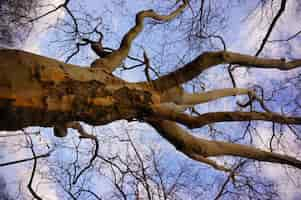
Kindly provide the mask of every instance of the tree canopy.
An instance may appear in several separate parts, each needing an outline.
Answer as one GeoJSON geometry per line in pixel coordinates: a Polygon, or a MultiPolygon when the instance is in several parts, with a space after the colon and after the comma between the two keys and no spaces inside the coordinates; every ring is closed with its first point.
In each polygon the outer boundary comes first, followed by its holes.
{"type": "MultiPolygon", "coordinates": [[[[301,115],[300,110],[300,68],[301,64],[300,37],[300,28],[294,27],[297,23],[301,4],[297,1],[278,0],[249,2],[234,0],[222,2],[212,0],[148,1],[144,2],[126,1],[89,2],[72,0],[57,1],[55,6],[45,0],[38,4],[33,1],[25,5],[12,1],[2,1],[0,15],[2,19],[0,41],[6,47],[0,48],[0,131],[0,140],[6,145],[1,149],[4,159],[0,163],[2,169],[17,165],[30,168],[26,184],[29,193],[21,192],[25,198],[29,195],[36,199],[188,199],[285,199],[285,190],[275,176],[269,175],[269,169],[285,175],[287,181],[295,184],[295,189],[300,186],[301,159],[299,155],[301,115]],[[49,22],[42,41],[40,55],[26,50],[26,45],[37,42],[36,38],[22,34],[35,30],[43,19],[49,22]],[[17,159],[5,151],[14,152],[24,150],[23,158],[17,159]],[[13,46],[17,49],[10,49],[6,46],[13,46]],[[27,38],[22,49],[22,41],[27,38]]],[[[299,191],[291,191],[292,199],[299,191]]],[[[21,182],[20,191],[25,190],[21,182]]]]}

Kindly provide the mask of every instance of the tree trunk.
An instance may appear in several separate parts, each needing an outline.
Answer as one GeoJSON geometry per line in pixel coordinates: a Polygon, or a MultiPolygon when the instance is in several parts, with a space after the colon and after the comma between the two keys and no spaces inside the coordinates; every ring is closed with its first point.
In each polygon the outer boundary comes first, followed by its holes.
{"type": "MultiPolygon", "coordinates": [[[[0,50],[0,130],[18,130],[30,126],[36,126],[55,127],[54,132],[56,136],[62,137],[67,134],[66,128],[74,128],[80,130],[78,123],[71,123],[78,120],[93,125],[103,125],[120,119],[145,121],[152,125],[162,136],[179,150],[192,159],[208,164],[219,170],[228,171],[230,170],[207,158],[211,156],[221,156],[225,155],[238,156],[263,161],[281,163],[301,168],[301,161],[289,156],[267,152],[243,145],[209,141],[193,137],[187,132],[179,127],[175,122],[185,125],[190,128],[201,127],[205,125],[217,122],[261,120],[287,124],[301,124],[301,118],[285,116],[270,112],[225,112],[207,113],[197,116],[193,116],[183,112],[187,107],[228,96],[239,94],[254,96],[251,91],[244,89],[225,89],[195,94],[187,94],[180,85],[175,85],[171,78],[175,76],[192,77],[197,75],[198,65],[187,65],[173,73],[160,77],[156,80],[147,82],[130,83],[116,77],[108,71],[112,66],[107,65],[97,68],[83,67],[71,65],[49,58],[17,50],[0,50]]],[[[220,57],[216,58],[211,56],[218,53],[205,53],[201,58],[212,64],[220,62],[220,57]]],[[[255,64],[270,67],[265,63],[259,63],[263,60],[257,59],[255,64]]],[[[238,60],[247,56],[229,53],[238,57],[234,59],[238,60]]],[[[208,67],[210,65],[199,65],[200,69],[208,67]]],[[[82,137],[88,135],[81,133],[82,137]]]]}
{"type": "Polygon", "coordinates": [[[94,69],[66,64],[56,60],[33,54],[17,50],[0,50],[0,57],[1,61],[0,66],[0,130],[17,130],[29,126],[46,126],[50,127],[59,124],[63,124],[70,121],[83,121],[93,125],[102,125],[116,120],[123,119],[131,120],[147,113],[145,109],[153,100],[151,92],[146,86],[133,83],[129,83],[115,77],[111,74],[105,72],[101,69],[94,69]]]}

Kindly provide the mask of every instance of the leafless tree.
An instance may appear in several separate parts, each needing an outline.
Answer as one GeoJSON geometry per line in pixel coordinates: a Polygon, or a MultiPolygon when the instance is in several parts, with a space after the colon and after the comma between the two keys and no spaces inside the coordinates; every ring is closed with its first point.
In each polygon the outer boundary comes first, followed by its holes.
{"type": "MultiPolygon", "coordinates": [[[[301,59],[281,55],[281,58],[272,58],[266,53],[262,56],[266,45],[298,39],[300,31],[284,39],[270,39],[281,17],[286,10],[288,2],[284,0],[274,1],[259,1],[254,6],[265,7],[269,3],[274,14],[271,18],[266,32],[258,44],[258,49],[252,54],[229,51],[224,31],[227,27],[227,16],[225,12],[235,4],[241,5],[246,2],[230,0],[221,5],[218,1],[211,0],[193,1],[195,0],[167,1],[161,9],[166,11],[167,15],[162,15],[153,10],[143,10],[136,13],[135,23],[122,37],[118,48],[107,47],[104,39],[106,35],[103,31],[105,17],[96,17],[86,12],[78,12],[71,0],[66,0],[61,4],[40,15],[30,18],[27,22],[35,22],[50,14],[63,9],[67,16],[54,27],[61,32],[57,41],[65,48],[65,63],[49,58],[18,50],[1,49],[0,54],[1,63],[0,78],[0,130],[16,131],[29,126],[54,127],[54,136],[70,138],[70,128],[79,132],[79,140],[72,146],[74,159],[69,163],[45,163],[54,169],[48,178],[57,183],[71,199],[85,198],[106,199],[92,190],[88,180],[94,173],[108,178],[113,188],[110,198],[121,199],[185,199],[184,191],[191,186],[196,195],[196,185],[189,185],[188,179],[182,183],[180,179],[185,174],[189,174],[189,166],[178,169],[172,178],[163,175],[168,169],[162,171],[156,157],[158,154],[153,151],[145,157],[127,132],[125,140],[119,138],[119,143],[126,143],[124,152],[107,157],[101,153],[100,135],[88,133],[82,126],[81,122],[94,126],[100,126],[119,120],[136,121],[148,124],[165,140],[189,159],[209,166],[224,174],[217,176],[210,187],[202,185],[203,195],[207,196],[206,189],[215,194],[215,199],[226,198],[273,199],[280,198],[271,181],[259,176],[261,167],[257,162],[267,162],[301,170],[301,160],[297,156],[277,152],[283,141],[284,128],[294,135],[295,143],[300,145],[300,126],[301,122],[300,109],[300,73],[301,59]],[[253,82],[249,87],[239,87],[235,71],[245,67],[248,73],[252,70],[275,70],[295,72],[294,76],[275,83],[271,89],[253,82]],[[153,44],[141,41],[143,48],[133,42],[145,29],[152,35],[162,28],[176,32],[162,42],[162,49],[157,56],[150,55],[144,46],[153,44]],[[83,47],[89,47],[98,57],[86,68],[66,63],[83,51],[83,47]],[[257,148],[253,138],[261,138],[258,126],[262,122],[269,122],[272,135],[269,141],[269,150],[257,148]],[[130,82],[117,76],[115,72],[121,69],[128,71],[144,66],[145,81],[130,82]],[[219,74],[227,79],[229,85],[211,89],[207,86],[205,74],[220,67],[219,74]],[[215,101],[221,102],[226,98],[232,102],[232,110],[203,111],[201,105],[215,101]],[[89,141],[93,147],[88,154],[80,147],[81,141],[89,141]],[[188,50],[178,56],[174,49],[185,43],[188,50]],[[163,57],[166,52],[172,53],[176,59],[167,63],[163,57]],[[211,157],[226,157],[233,158],[223,164],[211,157]],[[235,129],[226,127],[231,122],[241,122],[235,129]],[[206,138],[192,131],[206,132],[206,138]],[[80,160],[81,155],[86,155],[87,161],[80,160]],[[147,18],[153,23],[144,25],[147,18]],[[238,101],[234,97],[243,96],[242,100],[238,101]],[[133,50],[136,56],[130,55],[133,50]],[[173,65],[169,70],[167,65],[173,65]]],[[[50,153],[37,155],[31,142],[32,158],[1,164],[5,166],[17,162],[33,161],[33,172],[36,168],[37,159],[48,157],[50,153]]],[[[37,198],[38,194],[29,187],[32,194],[37,198]]],[[[197,178],[194,183],[202,183],[197,178]]],[[[55,152],[60,150],[56,147],[55,152]]],[[[157,1],[152,2],[157,5],[157,1]]]]}
{"type": "Polygon", "coordinates": [[[0,0],[0,18],[1,22],[0,27],[0,42],[1,46],[17,46],[25,40],[26,40],[30,32],[33,24],[28,21],[35,16],[36,10],[39,6],[36,0],[21,1],[15,0],[0,0]]]}

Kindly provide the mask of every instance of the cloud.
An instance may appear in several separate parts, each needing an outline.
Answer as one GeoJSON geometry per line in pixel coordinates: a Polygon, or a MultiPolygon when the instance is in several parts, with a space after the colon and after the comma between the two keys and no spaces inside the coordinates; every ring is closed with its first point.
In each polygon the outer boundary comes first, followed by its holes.
{"type": "MultiPolygon", "coordinates": [[[[27,188],[27,185],[30,179],[31,174],[32,170],[33,161],[19,164],[11,165],[1,168],[1,176],[3,176],[8,184],[7,186],[10,192],[11,196],[19,193],[18,189],[21,189],[21,194],[22,198],[27,199],[26,197],[31,197],[27,188]],[[21,187],[18,186],[19,183],[21,187]]],[[[13,136],[0,138],[0,143],[5,144],[1,146],[1,163],[18,160],[26,158],[31,158],[32,154],[30,150],[26,144],[27,144],[25,137],[21,131],[16,132],[16,134],[21,134],[18,136],[13,136]]],[[[32,185],[34,189],[43,199],[48,200],[55,200],[59,199],[57,196],[55,188],[45,182],[45,181],[40,174],[36,172],[32,185]]],[[[38,147],[45,147],[45,141],[38,139],[40,137],[33,137],[34,145],[36,154],[38,155],[46,151],[38,147]]],[[[38,160],[38,171],[42,171],[46,174],[49,170],[48,166],[41,163],[41,160],[38,160]]],[[[12,133],[7,133],[8,135],[12,133]]]]}
{"type": "MultiPolygon", "coordinates": [[[[254,10],[242,24],[239,29],[239,33],[237,39],[230,48],[230,50],[247,54],[254,55],[258,49],[271,23],[279,8],[280,1],[273,1],[272,4],[269,0],[264,7],[258,6],[256,10],[254,10]]],[[[271,80],[284,81],[289,77],[296,76],[298,72],[297,70],[293,70],[284,72],[279,70],[252,69],[248,70],[245,68],[238,68],[233,72],[239,87],[248,87],[250,83],[255,83],[259,85],[263,85],[267,88],[274,87],[271,80]]],[[[287,1],[286,9],[277,22],[268,41],[283,39],[285,39],[293,35],[301,29],[299,20],[301,17],[300,7],[301,9],[301,2],[296,0],[287,1]]],[[[295,39],[286,43],[280,42],[267,42],[260,56],[260,57],[279,58],[284,58],[288,60],[301,57],[301,39],[295,39]]]]}
{"type": "MultiPolygon", "coordinates": [[[[280,1],[273,1],[273,3],[267,2],[263,8],[259,6],[248,18],[242,25],[240,29],[239,37],[240,39],[230,48],[234,49],[238,49],[241,51],[248,53],[255,53],[263,39],[270,25],[273,18],[276,14],[279,8],[280,1]],[[245,41],[242,46],[241,41],[245,41]]],[[[290,1],[287,1],[286,9],[277,22],[270,36],[269,40],[284,39],[294,34],[300,30],[300,24],[299,20],[301,16],[301,12],[300,11],[301,5],[300,1],[294,0],[290,1]]],[[[264,54],[268,54],[268,56],[280,56],[285,54],[287,49],[282,46],[281,43],[266,43],[264,54]],[[281,47],[283,48],[273,48],[275,47],[281,47]]],[[[301,55],[301,52],[296,52],[300,55],[301,55]]]]}
{"type": "MultiPolygon", "coordinates": [[[[34,23],[33,29],[31,33],[22,48],[23,50],[32,52],[40,55],[40,46],[42,42],[48,31],[48,27],[55,24],[59,17],[64,17],[64,10],[60,10],[56,12],[42,18],[34,23]]],[[[1,170],[1,174],[4,175],[8,183],[8,187],[13,194],[18,192],[17,189],[18,189],[17,184],[21,181],[22,192],[24,190],[24,195],[28,196],[29,194],[27,188],[28,181],[31,175],[32,163],[28,162],[29,163],[15,165],[6,167],[1,170]]],[[[24,137],[20,136],[14,137],[0,138],[0,144],[1,142],[6,145],[1,146],[1,152],[0,152],[3,157],[2,161],[4,160],[9,161],[32,157],[32,155],[29,150],[25,148],[22,145],[26,144],[24,137]]],[[[38,194],[44,199],[48,199],[55,200],[59,199],[57,196],[55,188],[48,184],[40,184],[43,180],[41,176],[36,173],[34,180],[33,187],[34,189],[38,188],[38,194]]],[[[52,5],[56,6],[64,2],[64,0],[48,0],[44,1],[45,5],[52,5]]],[[[41,8],[37,14],[37,16],[41,15],[45,13],[53,7],[47,6],[41,8]]],[[[39,166],[39,168],[46,172],[49,170],[47,166],[39,166]]],[[[39,140],[34,142],[36,142],[35,146],[41,145],[39,140]]],[[[0,134],[6,134],[4,131],[0,134]]]]}
{"type": "MultiPolygon", "coordinates": [[[[231,47],[236,51],[251,54],[255,54],[265,35],[273,17],[279,8],[280,1],[273,1],[272,8],[269,2],[266,4],[264,8],[260,7],[251,15],[245,24],[241,27],[238,42],[231,47]]],[[[277,184],[280,195],[282,199],[295,199],[297,194],[300,193],[300,187],[301,173],[297,170],[274,164],[263,164],[263,168],[264,176],[272,180],[277,184]]],[[[300,22],[301,14],[300,10],[301,6],[301,2],[296,0],[288,1],[285,12],[281,17],[271,35],[269,39],[271,40],[284,39],[294,34],[300,30],[300,22]]],[[[246,74],[246,69],[239,69],[234,72],[239,86],[248,86],[249,83],[263,83],[265,88],[272,88],[273,86],[271,80],[283,80],[297,73],[297,71],[282,72],[278,70],[272,70],[252,69],[251,72],[246,74]],[[252,77],[252,72],[254,73],[252,77]]],[[[296,39],[286,44],[277,42],[271,43],[267,43],[261,56],[274,57],[278,58],[284,56],[290,58],[301,57],[301,41],[296,39]]],[[[298,156],[300,145],[291,131],[287,129],[282,130],[281,144],[278,144],[276,139],[273,143],[276,152],[287,154],[293,156],[297,156],[301,159],[300,155],[298,156]]],[[[268,150],[270,138],[272,137],[272,129],[270,124],[261,123],[257,128],[259,134],[254,137],[256,146],[268,150]]]]}
{"type": "MultiPolygon", "coordinates": [[[[34,22],[33,30],[32,31],[29,37],[26,41],[23,47],[23,50],[32,52],[38,54],[40,53],[40,46],[43,41],[44,38],[49,30],[48,27],[56,24],[58,18],[63,18],[65,14],[65,10],[61,9],[44,17],[34,22]]],[[[51,9],[55,6],[57,6],[63,3],[65,1],[63,0],[45,0],[47,1],[43,1],[45,5],[49,5],[43,7],[38,11],[37,16],[39,16],[45,13],[51,9]]]]}
{"type": "MultiPolygon", "coordinates": [[[[300,195],[301,178],[301,174],[298,169],[293,168],[281,165],[266,163],[262,164],[262,171],[264,172],[264,176],[270,179],[276,183],[279,192],[282,199],[286,199],[291,200],[295,199],[296,197],[300,195]]],[[[301,159],[300,150],[300,142],[296,142],[296,138],[294,134],[287,128],[285,128],[281,137],[281,143],[276,137],[272,143],[273,148],[273,152],[284,154],[296,157],[296,158],[301,159]]],[[[270,126],[264,126],[268,124],[262,124],[256,128],[260,136],[254,137],[254,142],[255,146],[259,147],[262,149],[269,151],[270,140],[272,137],[272,131],[270,126]]]]}

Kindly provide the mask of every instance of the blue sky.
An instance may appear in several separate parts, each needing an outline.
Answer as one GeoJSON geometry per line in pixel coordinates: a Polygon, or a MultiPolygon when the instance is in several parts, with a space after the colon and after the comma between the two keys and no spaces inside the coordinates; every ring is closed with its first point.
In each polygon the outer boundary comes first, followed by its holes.
{"type": "MultiPolygon", "coordinates": [[[[142,45],[148,53],[153,65],[157,67],[162,67],[163,72],[173,69],[179,63],[179,59],[186,53],[189,48],[184,40],[177,41],[177,43],[170,45],[162,51],[162,39],[166,39],[172,41],[181,36],[182,33],[177,33],[173,26],[177,25],[178,21],[176,20],[168,26],[163,25],[157,25],[158,30],[145,31],[137,39],[132,50],[131,55],[135,55],[142,56],[142,48],[137,45],[142,45]]],[[[113,1],[94,1],[90,0],[86,2],[87,9],[99,14],[103,17],[104,23],[103,29],[105,34],[105,45],[115,48],[118,47],[119,42],[124,34],[134,23],[134,15],[139,11],[143,9],[157,8],[158,3],[151,1],[136,1],[132,0],[126,1],[123,7],[111,5],[113,1]],[[113,14],[105,11],[106,8],[114,8],[113,14]]],[[[270,23],[267,17],[261,17],[259,13],[251,15],[248,20],[242,22],[243,16],[254,7],[253,3],[248,2],[244,9],[234,5],[231,9],[231,16],[228,22],[229,31],[223,32],[229,49],[246,53],[254,54],[259,45],[260,40],[266,32],[266,24],[270,23]]],[[[98,133],[110,133],[119,135],[120,131],[126,127],[132,130],[131,135],[141,148],[146,147],[155,147],[164,151],[169,157],[169,161],[177,162],[182,161],[183,157],[180,153],[175,152],[173,148],[160,138],[153,130],[146,126],[139,124],[130,124],[123,122],[101,127],[98,133]]],[[[56,32],[45,30],[45,23],[54,24],[57,17],[66,17],[65,13],[61,11],[41,20],[36,26],[35,30],[25,45],[24,49],[47,56],[63,59],[60,55],[63,49],[48,42],[55,38],[56,32]]],[[[279,186],[279,190],[282,197],[288,199],[294,199],[294,194],[298,191],[300,179],[300,172],[290,172],[296,176],[294,181],[286,181],[285,172],[281,167],[273,165],[264,165],[262,169],[265,177],[276,182],[279,186]]],[[[271,80],[283,80],[287,77],[295,74],[295,71],[284,73],[276,71],[254,70],[247,74],[245,69],[239,69],[235,73],[238,78],[238,82],[240,86],[248,86],[250,82],[254,82],[271,87],[271,80]]],[[[300,28],[298,20],[301,17],[296,8],[297,0],[288,1],[287,13],[281,19],[279,26],[273,33],[271,38],[279,38],[290,35],[300,28]]],[[[210,70],[202,75],[209,88],[230,87],[230,83],[226,76],[220,76],[220,74],[225,72],[222,68],[210,70]]],[[[67,145],[77,140],[75,135],[70,136],[62,141],[51,137],[52,129],[42,129],[42,139],[37,138],[37,144],[45,143],[61,145],[67,145]]],[[[224,101],[220,101],[202,105],[201,111],[228,110],[233,108],[233,98],[224,101]]],[[[261,137],[254,137],[256,145],[263,148],[267,147],[267,142],[271,135],[270,124],[264,124],[258,127],[261,137]]],[[[278,151],[283,151],[283,149],[289,149],[288,153],[292,153],[298,150],[298,145],[291,142],[294,138],[289,130],[285,130],[285,141],[278,151]]],[[[27,175],[24,169],[30,169],[31,163],[21,166],[5,168],[9,175],[16,173],[16,179],[26,179],[27,175]]],[[[74,58],[71,62],[84,65],[92,62],[95,57],[90,50],[86,48],[84,53],[79,56],[74,58]],[[84,58],[88,55],[88,59],[84,58]]],[[[142,68],[133,71],[116,73],[127,80],[132,81],[140,81],[143,77],[142,68]]],[[[280,44],[268,44],[264,54],[270,56],[278,56],[283,54],[285,48],[280,44]]],[[[59,192],[50,185],[46,184],[38,188],[41,194],[45,191],[48,191],[48,199],[55,199],[59,192]]],[[[293,57],[301,57],[300,38],[290,43],[291,51],[293,57]]],[[[209,169],[203,169],[207,179],[203,182],[212,182],[215,177],[221,178],[223,175],[219,172],[209,169]]],[[[72,159],[73,153],[66,148],[61,148],[56,151],[54,155],[58,155],[72,159]]],[[[223,125],[217,126],[228,131],[233,131],[228,135],[236,134],[235,131],[238,131],[238,125],[229,125],[225,129],[223,125]]],[[[18,150],[13,156],[14,159],[24,156],[31,156],[26,150],[18,150]]],[[[202,53],[193,51],[184,58],[184,62],[191,60],[194,56],[202,53]]],[[[161,10],[166,10],[164,4],[173,5],[169,2],[165,1],[160,3],[161,10]]],[[[198,132],[204,137],[209,137],[206,129],[198,132]]],[[[189,16],[190,12],[188,8],[183,15],[189,16]]],[[[53,156],[49,159],[58,160],[58,157],[53,156]]],[[[195,161],[184,160],[195,165],[195,161]]],[[[79,1],[74,1],[74,5],[76,5],[79,1]]],[[[21,138],[13,142],[18,143],[21,138]]],[[[9,152],[9,148],[2,152],[9,152]]],[[[56,3],[60,3],[61,0],[57,0],[56,3]]],[[[74,6],[74,10],[79,7],[74,6]]],[[[118,146],[113,148],[123,148],[118,146]]],[[[8,160],[13,157],[8,156],[8,160]]],[[[225,162],[221,158],[220,162],[225,162]]],[[[199,167],[204,168],[204,164],[199,167]]],[[[45,171],[50,170],[45,167],[45,171]]],[[[272,13],[266,13],[267,16],[272,13]]]]}

